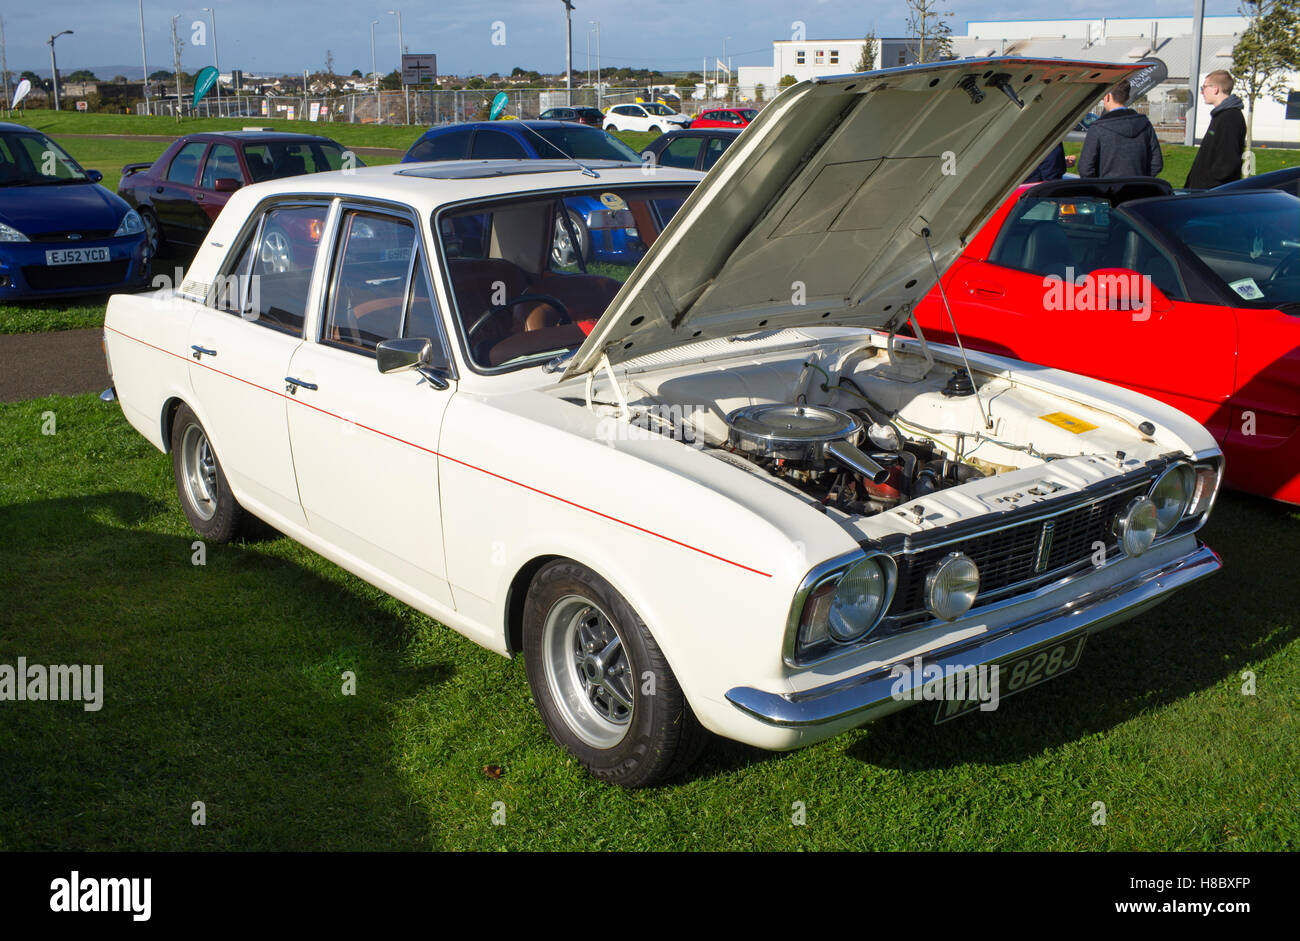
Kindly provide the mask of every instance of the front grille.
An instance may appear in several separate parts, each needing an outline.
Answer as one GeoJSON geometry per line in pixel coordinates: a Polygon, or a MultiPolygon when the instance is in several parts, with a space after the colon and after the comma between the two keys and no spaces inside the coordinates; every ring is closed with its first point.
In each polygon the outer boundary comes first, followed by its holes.
{"type": "Polygon", "coordinates": [[[105,287],[121,283],[126,277],[129,260],[59,266],[23,266],[23,276],[30,288],[37,290],[52,290],[105,287]]]}
{"type": "Polygon", "coordinates": [[[64,231],[40,233],[30,236],[31,240],[35,242],[75,242],[108,239],[113,236],[115,230],[70,230],[64,231]]]}
{"type": "Polygon", "coordinates": [[[965,539],[897,555],[898,583],[887,617],[898,627],[922,617],[929,618],[924,599],[926,577],[939,561],[951,552],[960,552],[973,559],[980,571],[980,591],[974,607],[1021,587],[1026,589],[1052,575],[1090,564],[1098,543],[1104,545],[1108,557],[1117,544],[1111,525],[1120,511],[1137,495],[1145,491],[1150,481],[1145,480],[1089,503],[1064,510],[1055,514],[973,535],[965,539]],[[1044,564],[1035,568],[1044,526],[1050,522],[1053,528],[1051,544],[1044,564]]]}

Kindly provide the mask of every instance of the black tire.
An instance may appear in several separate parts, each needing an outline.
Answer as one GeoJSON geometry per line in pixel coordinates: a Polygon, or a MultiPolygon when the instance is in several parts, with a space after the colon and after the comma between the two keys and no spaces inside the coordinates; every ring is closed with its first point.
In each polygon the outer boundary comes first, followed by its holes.
{"type": "Polygon", "coordinates": [[[699,755],[709,736],[697,720],[658,645],[638,615],[611,585],[586,567],[568,560],[558,560],[543,567],[534,577],[524,604],[523,641],[526,671],[535,702],[553,740],[567,750],[598,780],[630,788],[654,786],[685,771],[699,755]],[[562,642],[565,630],[554,623],[548,632],[548,620],[564,621],[564,613],[575,607],[575,620],[583,619],[583,601],[594,611],[593,618],[614,629],[621,644],[611,661],[622,657],[621,665],[634,681],[624,692],[631,694],[631,708],[620,740],[594,745],[579,730],[587,708],[579,702],[561,706],[555,684],[570,683],[592,701],[590,682],[575,660],[582,652],[562,642]],[[561,648],[564,653],[559,668],[572,670],[556,679],[556,656],[548,648],[561,648]],[[653,676],[653,693],[647,693],[647,672],[653,676]]]}
{"type": "Polygon", "coordinates": [[[658,125],[653,125],[649,128],[649,132],[659,135],[662,135],[663,131],[658,125]]]}
{"type": "Polygon", "coordinates": [[[206,432],[188,405],[182,404],[174,416],[170,437],[173,471],[181,506],[191,526],[204,540],[215,543],[228,543],[239,534],[245,520],[245,512],[233,495],[215,452],[208,441],[206,432]]]}

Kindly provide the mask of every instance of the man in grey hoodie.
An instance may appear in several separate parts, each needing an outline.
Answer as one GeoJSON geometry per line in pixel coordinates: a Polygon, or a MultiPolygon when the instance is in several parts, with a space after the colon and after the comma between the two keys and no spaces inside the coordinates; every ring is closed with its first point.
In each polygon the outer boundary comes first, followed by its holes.
{"type": "Polygon", "coordinates": [[[1230,74],[1222,69],[1208,73],[1201,87],[1202,98],[1211,108],[1209,125],[1185,182],[1187,189],[1204,189],[1242,178],[1242,157],[1245,145],[1246,127],[1243,101],[1232,93],[1234,83],[1230,74]]]}
{"type": "Polygon", "coordinates": [[[1158,175],[1164,167],[1158,139],[1148,118],[1127,107],[1131,92],[1129,82],[1125,80],[1118,83],[1102,100],[1103,113],[1089,128],[1075,168],[1081,177],[1152,177],[1158,175]]]}

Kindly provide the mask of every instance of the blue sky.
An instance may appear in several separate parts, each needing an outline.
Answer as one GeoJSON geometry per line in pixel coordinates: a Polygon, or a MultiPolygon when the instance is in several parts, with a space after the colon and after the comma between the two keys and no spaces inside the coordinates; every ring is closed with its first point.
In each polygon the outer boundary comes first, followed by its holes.
{"type": "MultiPolygon", "coordinates": [[[[904,35],[907,9],[901,0],[872,4],[851,0],[756,0],[716,3],[646,0],[573,0],[573,58],[575,71],[586,70],[589,20],[600,20],[602,62],[668,70],[700,68],[704,57],[721,56],[724,38],[734,65],[770,65],[772,40],[790,38],[794,21],[805,23],[808,38],[858,37],[874,27],[878,35],[904,35]]],[[[370,21],[375,20],[376,57],[381,71],[395,67],[398,53],[396,17],[387,14],[404,0],[346,2],[335,0],[206,0],[215,10],[221,69],[287,73],[322,69],[327,48],[333,51],[336,71],[370,70],[370,21]]],[[[402,12],[403,35],[409,52],[437,52],[443,74],[507,72],[516,65],[545,72],[564,69],[564,21],[562,0],[481,0],[473,3],[410,3],[402,12]]],[[[84,66],[140,65],[139,17],[137,0],[76,0],[72,3],[13,6],[4,14],[8,68],[49,71],[48,35],[66,28],[75,32],[57,39],[60,72],[84,66]]],[[[953,32],[963,33],[968,20],[1074,17],[1191,15],[1191,0],[1148,0],[1140,4],[1119,0],[1013,0],[1003,3],[955,1],[948,5],[953,32]]],[[[202,8],[144,0],[149,69],[171,68],[170,17],[176,13],[183,38],[182,67],[191,72],[212,62],[212,45],[194,46],[192,24],[209,20],[202,8]]],[[[1206,15],[1236,13],[1236,0],[1206,0],[1206,15]]]]}

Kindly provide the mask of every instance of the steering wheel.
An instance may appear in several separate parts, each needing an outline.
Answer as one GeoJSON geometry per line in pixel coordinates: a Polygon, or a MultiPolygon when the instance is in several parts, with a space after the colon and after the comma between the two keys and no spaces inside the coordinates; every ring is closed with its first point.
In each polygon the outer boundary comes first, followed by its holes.
{"type": "Polygon", "coordinates": [[[495,316],[525,301],[538,301],[548,303],[559,311],[566,322],[573,322],[568,310],[560,300],[551,295],[526,293],[506,300],[503,304],[493,306],[477,318],[466,330],[466,339],[471,340],[476,332],[486,323],[495,316]]]}
{"type": "Polygon", "coordinates": [[[1267,280],[1272,281],[1287,277],[1295,273],[1298,266],[1300,266],[1300,251],[1282,260],[1275,268],[1267,280]]]}

